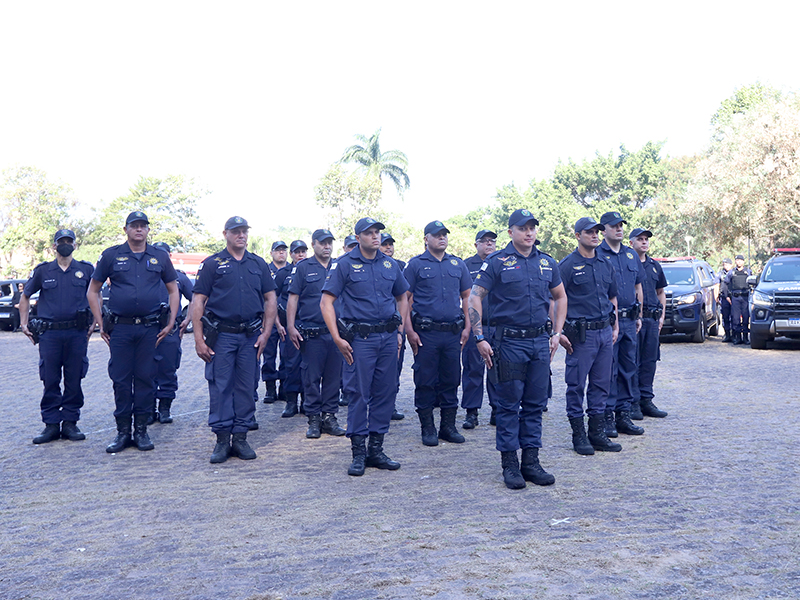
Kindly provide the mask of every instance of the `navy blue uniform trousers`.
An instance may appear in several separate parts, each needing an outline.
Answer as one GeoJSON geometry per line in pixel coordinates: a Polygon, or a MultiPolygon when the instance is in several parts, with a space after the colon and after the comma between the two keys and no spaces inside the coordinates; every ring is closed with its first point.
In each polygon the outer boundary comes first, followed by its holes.
{"type": "Polygon", "coordinates": [[[617,341],[613,348],[613,360],[611,386],[606,408],[613,410],[629,411],[631,403],[635,396],[635,379],[638,368],[637,363],[637,355],[638,337],[635,320],[625,318],[619,320],[619,332],[617,341]]]}
{"type": "Polygon", "coordinates": [[[746,296],[732,297],[731,315],[733,331],[741,334],[745,334],[749,333],[749,320],[748,297],[746,296]]]}
{"type": "Polygon", "coordinates": [[[272,331],[267,341],[262,357],[263,363],[261,369],[261,379],[264,381],[276,381],[278,378],[277,360],[279,337],[276,326],[273,325],[272,331]]]}
{"type": "Polygon", "coordinates": [[[63,421],[78,421],[80,417],[80,410],[85,403],[80,380],[86,375],[88,369],[87,346],[87,330],[49,330],[41,334],[39,342],[39,372],[44,388],[41,404],[42,421],[46,424],[57,424],[63,421]],[[63,394],[61,388],[62,371],[64,382],[63,394]]]}
{"type": "Polygon", "coordinates": [[[279,378],[281,382],[281,390],[285,393],[301,393],[303,387],[301,379],[300,367],[302,358],[299,350],[294,347],[287,333],[285,340],[280,343],[280,363],[279,378]]]}
{"type": "Polygon", "coordinates": [[[730,298],[721,298],[719,302],[722,316],[723,325],[726,335],[732,335],[731,322],[731,303],[730,298]]]}
{"type": "Polygon", "coordinates": [[[215,353],[210,363],[205,364],[205,376],[208,382],[210,401],[208,423],[213,432],[228,431],[232,433],[243,433],[248,431],[248,426],[255,418],[254,387],[257,383],[258,364],[256,343],[261,329],[250,335],[243,333],[220,333],[213,349],[215,353]]]}
{"type": "Polygon", "coordinates": [[[586,340],[583,344],[576,340],[572,343],[573,353],[567,355],[565,360],[566,410],[568,418],[584,417],[583,401],[585,388],[586,394],[587,415],[597,415],[605,412],[611,385],[613,356],[613,329],[609,326],[601,330],[591,330],[586,332],[586,340]],[[588,388],[586,387],[587,376],[589,381],[588,388]]]}
{"type": "Polygon", "coordinates": [[[353,350],[355,390],[348,409],[347,422],[347,436],[364,435],[371,433],[384,434],[388,431],[396,397],[396,386],[398,351],[398,335],[395,331],[387,333],[372,333],[366,338],[357,335],[351,344],[353,350]]]}
{"type": "Polygon", "coordinates": [[[496,384],[496,449],[501,452],[518,450],[520,448],[541,448],[542,414],[547,405],[547,398],[550,367],[549,337],[545,334],[533,339],[503,339],[500,346],[500,360],[516,363],[527,363],[525,380],[514,380],[496,384]]]}
{"type": "Polygon", "coordinates": [[[155,356],[157,367],[155,399],[175,399],[178,387],[178,382],[177,371],[180,365],[182,354],[181,343],[181,339],[179,335],[179,328],[175,327],[173,331],[156,347],[156,352],[155,356]]]}
{"type": "MultiPolygon", "coordinates": [[[[461,406],[465,409],[478,409],[482,407],[484,384],[485,364],[478,350],[474,336],[470,336],[461,353],[462,367],[462,397],[461,406]]],[[[495,406],[496,391],[493,382],[486,380],[486,390],[490,406],[495,406]]],[[[484,333],[487,339],[492,339],[493,329],[484,325],[484,333]]]]}
{"type": "Polygon", "coordinates": [[[116,324],[110,336],[110,357],[108,365],[108,372],[113,384],[116,407],[113,416],[125,418],[135,415],[147,415],[152,412],[155,399],[155,379],[157,370],[155,357],[156,351],[156,342],[159,329],[157,325],[150,326],[129,324],[116,324]]]}
{"type": "Polygon", "coordinates": [[[321,413],[336,413],[338,409],[338,401],[339,391],[342,381],[342,355],[329,333],[317,337],[308,339],[305,343],[302,351],[301,374],[305,396],[304,410],[307,416],[317,415],[321,413]]]}
{"type": "Polygon", "coordinates": [[[638,383],[636,400],[648,399],[652,400],[654,396],[653,385],[657,364],[660,359],[660,345],[658,325],[658,321],[651,318],[643,318],[642,327],[638,335],[638,383]]]}
{"type": "Polygon", "coordinates": [[[458,407],[457,391],[460,381],[460,333],[436,331],[419,331],[418,335],[422,344],[414,358],[413,371],[415,387],[415,406],[418,411],[427,411],[436,406],[445,409],[458,407]]]}

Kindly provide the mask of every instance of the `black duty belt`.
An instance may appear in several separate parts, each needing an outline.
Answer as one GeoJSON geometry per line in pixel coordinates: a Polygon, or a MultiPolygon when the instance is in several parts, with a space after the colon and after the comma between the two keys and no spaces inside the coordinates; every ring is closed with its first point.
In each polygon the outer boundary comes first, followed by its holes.
{"type": "Polygon", "coordinates": [[[324,326],[319,327],[297,327],[303,337],[306,339],[312,339],[329,333],[328,327],[324,326]]]}
{"type": "Polygon", "coordinates": [[[605,328],[610,325],[610,319],[602,319],[604,320],[590,321],[586,321],[586,330],[600,330],[605,328]]]}
{"type": "Polygon", "coordinates": [[[548,325],[547,323],[539,327],[531,328],[522,328],[508,327],[504,326],[502,332],[502,337],[505,339],[517,339],[534,338],[547,332],[548,330],[548,325]]]}
{"type": "Polygon", "coordinates": [[[366,336],[373,333],[378,333],[391,332],[397,330],[398,325],[389,320],[375,324],[356,322],[352,322],[352,332],[361,336],[366,336]]]}
{"type": "Polygon", "coordinates": [[[220,320],[217,326],[217,330],[222,333],[234,333],[232,334],[244,333],[252,329],[253,326],[252,321],[244,322],[237,322],[220,320]]]}
{"type": "Polygon", "coordinates": [[[734,297],[745,297],[749,296],[749,290],[733,290],[735,291],[731,291],[731,295],[734,297]]]}
{"type": "Polygon", "coordinates": [[[621,319],[628,319],[633,320],[638,318],[639,311],[638,306],[634,305],[635,306],[618,309],[618,317],[621,319]]]}
{"type": "Polygon", "coordinates": [[[661,308],[656,308],[650,309],[646,308],[642,310],[642,316],[646,318],[651,318],[655,320],[659,320],[661,318],[662,310],[661,308]]]}
{"type": "Polygon", "coordinates": [[[60,321],[48,321],[44,320],[43,323],[43,330],[61,330],[78,329],[78,320],[60,321]]]}
{"type": "Polygon", "coordinates": [[[158,324],[160,313],[158,312],[146,316],[128,317],[113,315],[114,319],[117,324],[136,325],[152,326],[153,325],[158,324]]]}

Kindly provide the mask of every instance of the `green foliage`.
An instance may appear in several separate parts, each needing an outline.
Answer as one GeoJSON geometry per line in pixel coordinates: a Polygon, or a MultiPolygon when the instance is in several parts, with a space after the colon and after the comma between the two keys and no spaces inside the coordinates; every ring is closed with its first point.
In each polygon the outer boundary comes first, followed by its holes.
{"type": "Polygon", "coordinates": [[[345,150],[340,160],[341,164],[354,163],[359,166],[359,170],[369,178],[378,179],[380,192],[382,178],[387,177],[395,186],[400,197],[410,185],[410,180],[407,173],[408,167],[408,159],[403,152],[395,150],[380,152],[380,128],[373,135],[368,138],[360,134],[355,136],[360,143],[349,147],[345,150]]]}
{"type": "Polygon", "coordinates": [[[329,169],[315,189],[315,199],[318,205],[324,209],[327,228],[333,232],[337,239],[342,239],[353,232],[356,223],[361,217],[370,216],[378,220],[387,215],[380,206],[381,194],[380,179],[369,173],[348,172],[338,163],[334,163],[329,169]]]}
{"type": "Polygon", "coordinates": [[[757,82],[753,84],[737,88],[732,96],[722,101],[719,108],[712,117],[711,123],[719,137],[725,129],[733,124],[736,115],[743,115],[754,110],[758,110],[762,105],[771,103],[781,99],[781,91],[757,82]]]}

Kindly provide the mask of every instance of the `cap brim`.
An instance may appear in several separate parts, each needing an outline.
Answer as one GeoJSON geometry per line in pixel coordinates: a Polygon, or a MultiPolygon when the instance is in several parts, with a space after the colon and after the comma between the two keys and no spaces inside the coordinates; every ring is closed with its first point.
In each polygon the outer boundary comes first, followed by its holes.
{"type": "Polygon", "coordinates": [[[537,226],[539,226],[539,221],[534,217],[529,217],[525,218],[525,216],[523,219],[514,223],[514,225],[521,226],[526,224],[530,222],[532,222],[537,226]]]}
{"type": "Polygon", "coordinates": [[[653,233],[649,230],[644,230],[639,232],[634,235],[632,232],[628,239],[633,239],[642,235],[646,235],[648,237],[653,237],[653,233]]]}

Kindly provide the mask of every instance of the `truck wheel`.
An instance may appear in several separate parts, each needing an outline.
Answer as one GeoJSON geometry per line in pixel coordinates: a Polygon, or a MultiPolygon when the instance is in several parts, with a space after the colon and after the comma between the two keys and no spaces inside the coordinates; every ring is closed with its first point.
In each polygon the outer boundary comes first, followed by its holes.
{"type": "Polygon", "coordinates": [[[706,329],[704,319],[701,315],[701,319],[698,323],[697,328],[692,336],[691,341],[694,343],[702,343],[705,341],[706,333],[706,329]]]}
{"type": "Polygon", "coordinates": [[[750,345],[752,349],[766,349],[767,345],[768,338],[765,336],[756,336],[751,333],[750,338],[750,345]]]}

